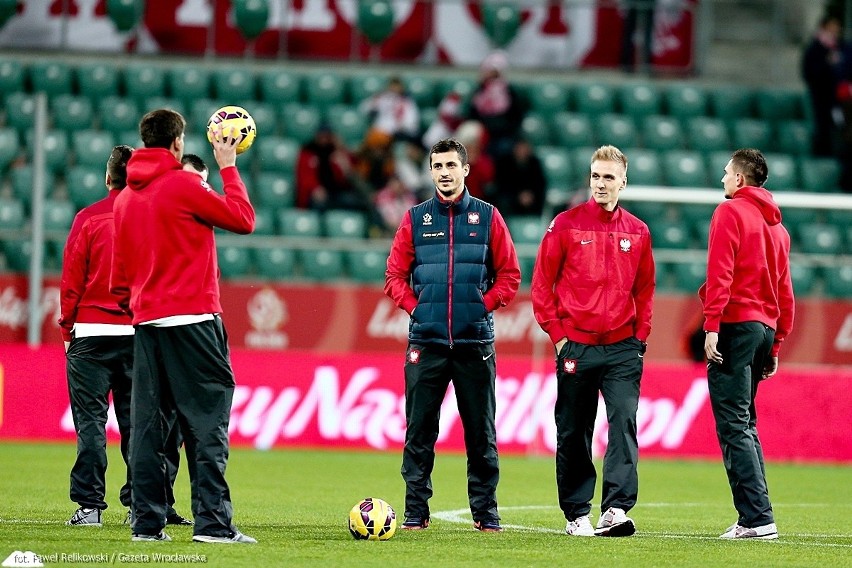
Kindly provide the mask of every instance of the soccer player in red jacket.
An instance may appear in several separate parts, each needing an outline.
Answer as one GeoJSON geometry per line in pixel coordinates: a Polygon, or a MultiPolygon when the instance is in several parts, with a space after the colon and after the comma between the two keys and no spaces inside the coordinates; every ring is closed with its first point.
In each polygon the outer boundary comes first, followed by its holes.
{"type": "Polygon", "coordinates": [[[757,431],[755,399],[759,382],[777,373],[780,345],[792,330],[795,306],[790,269],[790,236],[781,223],[781,213],[770,192],[763,187],[768,177],[768,169],[764,156],[756,149],[741,149],[734,152],[726,167],[722,181],[726,200],[716,208],[710,223],[706,282],[698,292],[704,307],[705,353],[707,360],[709,394],[719,440],[738,518],[720,537],[727,539],[757,538],[768,540],[778,537],[766,482],[763,455],[757,431]]]}
{"type": "Polygon", "coordinates": [[[531,290],[535,318],[554,343],[557,355],[557,396],[555,412],[557,434],[556,473],[559,503],[567,521],[565,532],[573,536],[629,536],[635,532],[635,524],[626,514],[636,503],[638,491],[638,450],[636,417],[646,341],[651,329],[652,302],[655,289],[655,270],[649,231],[645,223],[617,205],[619,197],[627,182],[627,157],[614,146],[599,147],[591,157],[590,179],[591,199],[556,216],[543,236],[534,268],[531,290]],[[600,391],[603,397],[610,429],[603,468],[602,514],[595,530],[589,518],[596,480],[592,454],[592,438],[600,391]]]}
{"type": "Polygon", "coordinates": [[[163,418],[176,410],[183,437],[191,480],[194,527],[193,541],[215,543],[256,543],[254,539],[240,532],[233,524],[233,511],[225,475],[229,449],[228,426],[235,383],[221,314],[214,226],[245,235],[254,231],[255,214],[236,166],[236,145],[240,140],[231,132],[214,131],[212,145],[224,186],[224,195],[217,194],[198,174],[184,171],[179,159],[183,156],[186,123],[180,113],[162,109],[147,113],[140,122],[140,137],[145,147],[135,151],[128,164],[128,186],[114,202],[115,240],[110,286],[130,311],[135,328],[130,465],[132,475],[133,541],[170,541],[165,531],[167,501],[162,481],[165,469],[163,456],[167,425],[163,418]]]}

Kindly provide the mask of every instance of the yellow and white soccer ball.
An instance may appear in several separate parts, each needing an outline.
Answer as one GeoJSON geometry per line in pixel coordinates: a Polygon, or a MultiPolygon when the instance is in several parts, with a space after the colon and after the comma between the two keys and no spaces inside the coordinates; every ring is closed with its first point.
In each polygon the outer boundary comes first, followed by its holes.
{"type": "Polygon", "coordinates": [[[381,499],[368,497],[357,503],[349,512],[349,531],[356,540],[388,540],[394,535],[397,524],[395,512],[389,504],[381,499]]]}
{"type": "Polygon", "coordinates": [[[207,125],[207,140],[212,142],[212,134],[211,129],[213,125],[218,124],[222,129],[223,134],[227,136],[231,135],[232,129],[242,134],[242,139],[237,146],[236,153],[240,154],[249,149],[254,142],[257,132],[255,121],[245,109],[238,106],[231,105],[222,107],[213,113],[210,118],[207,125]]]}

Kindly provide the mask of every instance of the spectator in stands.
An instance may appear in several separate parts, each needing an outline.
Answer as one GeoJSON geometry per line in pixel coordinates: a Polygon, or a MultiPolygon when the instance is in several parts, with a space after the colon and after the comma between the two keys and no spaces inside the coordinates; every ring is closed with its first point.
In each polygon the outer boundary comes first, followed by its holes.
{"type": "Polygon", "coordinates": [[[434,121],[427,129],[422,138],[423,145],[427,148],[429,148],[440,140],[448,138],[452,135],[464,119],[463,112],[462,98],[460,94],[455,91],[450,91],[442,99],[437,109],[437,115],[434,121]]]}
{"type": "Polygon", "coordinates": [[[828,15],[820,20],[819,29],[805,49],[802,60],[802,76],[807,86],[812,106],[814,125],[811,152],[817,156],[834,156],[834,139],[836,131],[833,113],[837,103],[837,90],[842,63],[841,32],[841,22],[836,16],[828,15]]]}
{"type": "Polygon", "coordinates": [[[738,518],[720,537],[726,539],[777,539],[778,534],[767,488],[763,454],[758,436],[755,400],[759,383],[777,373],[780,345],[792,330],[795,305],[790,269],[790,236],[781,223],[781,212],[771,195],[763,186],[769,174],[764,156],[756,149],[742,149],[734,152],[725,168],[722,180],[726,200],[717,207],[710,221],[707,269],[707,279],[699,292],[703,307],[709,395],[724,463],[738,518]]]}
{"type": "Polygon", "coordinates": [[[380,236],[392,236],[406,212],[419,202],[416,193],[404,184],[399,176],[392,174],[386,186],[377,192],[375,198],[375,207],[378,219],[377,225],[380,236]]]}
{"type": "Polygon", "coordinates": [[[426,149],[414,138],[405,137],[394,142],[394,168],[395,174],[406,188],[410,190],[414,195],[422,200],[428,199],[430,195],[434,190],[429,170],[426,149]]]}
{"type": "Polygon", "coordinates": [[[487,56],[483,61],[480,68],[480,82],[472,96],[468,118],[482,123],[488,136],[485,151],[495,159],[500,159],[510,153],[515,140],[518,137],[526,110],[525,105],[517,91],[510,85],[504,75],[508,62],[506,54],[501,51],[496,51],[487,56]]]}
{"type": "Polygon", "coordinates": [[[387,184],[389,179],[395,172],[395,165],[393,149],[393,138],[389,135],[373,128],[367,135],[361,146],[355,154],[354,163],[354,173],[353,180],[358,190],[361,195],[372,196],[387,184]]]}
{"type": "Polygon", "coordinates": [[[514,144],[511,155],[497,162],[495,180],[496,192],[496,202],[505,215],[531,215],[538,216],[542,214],[547,184],[541,162],[534,153],[532,146],[527,140],[520,138],[514,144]]]}
{"type": "Polygon", "coordinates": [[[493,184],[495,176],[495,167],[493,158],[483,150],[486,135],[483,125],[477,121],[468,120],[460,125],[455,134],[456,139],[467,149],[467,155],[470,171],[465,182],[469,193],[473,196],[490,202],[494,199],[493,184]]]}
{"type": "Polygon", "coordinates": [[[367,202],[356,189],[352,181],[353,167],[353,157],[329,126],[324,124],[319,127],[312,140],[303,145],[297,158],[296,175],[296,204],[298,208],[323,210],[341,208],[366,210],[367,202]]]}
{"type": "Polygon", "coordinates": [[[372,120],[370,130],[376,130],[392,138],[402,135],[407,136],[418,136],[420,125],[419,110],[415,101],[406,93],[403,81],[395,76],[390,78],[386,89],[361,102],[359,106],[360,111],[370,116],[372,120]]]}

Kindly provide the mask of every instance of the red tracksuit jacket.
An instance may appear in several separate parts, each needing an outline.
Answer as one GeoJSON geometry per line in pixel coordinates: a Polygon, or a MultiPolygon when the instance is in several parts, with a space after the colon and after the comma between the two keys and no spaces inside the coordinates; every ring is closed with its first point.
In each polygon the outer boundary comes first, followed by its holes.
{"type": "Polygon", "coordinates": [[[225,195],[220,195],[196,174],[183,171],[180,163],[168,150],[160,148],[143,148],[133,152],[127,167],[128,186],[116,199],[114,207],[116,233],[111,276],[111,290],[122,297],[122,303],[128,305],[134,324],[174,315],[186,315],[221,312],[218,281],[219,274],[213,228],[218,227],[235,233],[246,234],[254,230],[255,214],[236,166],[221,170],[225,195]]]}
{"type": "Polygon", "coordinates": [[[749,321],[758,321],[776,330],[772,355],[777,356],[782,342],[792,330],[795,306],[789,263],[790,236],[781,223],[781,213],[770,192],[763,188],[746,186],[737,191],[732,198],[720,204],[715,211],[710,223],[707,280],[700,288],[699,295],[703,304],[705,320],[704,330],[718,332],[720,323],[737,323],[749,321]]]}

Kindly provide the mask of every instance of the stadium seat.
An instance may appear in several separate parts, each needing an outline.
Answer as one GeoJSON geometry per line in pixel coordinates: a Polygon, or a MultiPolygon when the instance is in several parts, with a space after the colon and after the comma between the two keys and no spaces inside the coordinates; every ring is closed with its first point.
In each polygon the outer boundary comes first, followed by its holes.
{"type": "Polygon", "coordinates": [[[134,64],[125,68],[123,73],[125,90],[128,96],[133,98],[143,106],[145,111],[149,110],[146,104],[146,100],[152,97],[160,97],[165,96],[166,88],[165,90],[166,80],[164,70],[160,67],[150,64],[134,64]]]}
{"type": "Polygon", "coordinates": [[[139,109],[143,114],[158,109],[168,109],[173,110],[183,115],[185,119],[190,120],[186,104],[181,100],[176,98],[163,96],[152,96],[140,101],[139,109]]]}
{"type": "Polygon", "coordinates": [[[642,118],[641,127],[644,147],[660,151],[666,151],[684,148],[684,136],[681,124],[679,120],[672,117],[660,115],[649,115],[642,118]]]}
{"type": "Polygon", "coordinates": [[[658,186],[663,184],[662,168],[658,153],[654,150],[635,148],[626,148],[624,152],[628,160],[628,185],[647,185],[658,186]]]}
{"type": "Polygon", "coordinates": [[[571,167],[570,175],[571,179],[571,187],[581,186],[585,188],[589,187],[589,179],[591,158],[598,146],[586,146],[584,147],[578,147],[568,150],[569,164],[571,167]]]}
{"type": "Polygon", "coordinates": [[[810,153],[811,139],[811,129],[809,121],[801,120],[780,120],[775,123],[777,132],[776,141],[776,147],[779,152],[783,152],[789,154],[802,155],[810,153]]]}
{"type": "Polygon", "coordinates": [[[106,196],[107,192],[105,184],[105,165],[109,155],[107,154],[103,156],[101,168],[89,166],[77,166],[70,168],[66,174],[66,181],[68,197],[78,210],[91,204],[106,196]]]}
{"type": "Polygon", "coordinates": [[[64,63],[58,62],[52,62],[40,61],[32,64],[29,71],[33,90],[35,92],[43,91],[49,96],[64,94],[72,93],[72,68],[64,63]]]}
{"type": "MultiPolygon", "coordinates": [[[[109,131],[117,135],[124,132],[138,130],[138,126],[141,115],[138,107],[134,99],[130,98],[116,97],[108,97],[100,101],[98,108],[101,129],[109,131]]],[[[123,140],[122,143],[128,143],[123,140]]]]}
{"type": "Polygon", "coordinates": [[[187,131],[194,131],[198,133],[203,133],[206,137],[206,127],[211,117],[217,110],[223,106],[219,101],[209,98],[198,98],[189,102],[188,107],[188,115],[184,114],[187,121],[187,131]]]}
{"type": "Polygon", "coordinates": [[[255,157],[255,163],[258,169],[262,171],[273,172],[280,172],[292,176],[295,170],[299,152],[299,146],[294,140],[287,138],[276,136],[266,136],[257,138],[252,150],[256,152],[255,157]]]}
{"type": "Polygon", "coordinates": [[[685,249],[690,248],[692,240],[688,225],[683,221],[673,220],[662,218],[656,219],[643,219],[648,226],[651,233],[653,247],[663,249],[685,249]]]}
{"type": "Polygon", "coordinates": [[[335,132],[346,146],[350,148],[356,148],[363,142],[368,126],[367,120],[364,114],[358,111],[356,107],[351,107],[347,105],[334,105],[329,107],[326,113],[326,122],[331,125],[335,132]]]}
{"type": "Polygon", "coordinates": [[[170,68],[167,74],[170,96],[179,100],[188,105],[195,101],[212,97],[210,85],[210,71],[199,65],[181,65],[170,68]]]}
{"type": "Polygon", "coordinates": [[[457,93],[463,101],[467,100],[473,93],[477,86],[476,82],[473,78],[460,76],[451,76],[440,81],[436,86],[435,98],[439,101],[446,95],[451,92],[457,93]]]}
{"type": "MultiPolygon", "coordinates": [[[[9,173],[10,184],[12,191],[12,196],[20,200],[24,203],[26,208],[28,208],[32,198],[34,179],[33,166],[30,164],[24,166],[12,168],[9,173]]],[[[47,170],[45,177],[45,194],[49,196],[54,187],[54,177],[51,171],[47,170]]]]}
{"type": "Polygon", "coordinates": [[[842,298],[847,299],[852,297],[852,266],[848,265],[838,265],[825,268],[823,273],[825,284],[825,289],[828,295],[835,298],[842,298]]]}
{"type": "Polygon", "coordinates": [[[346,264],[349,274],[355,281],[367,283],[383,283],[385,279],[385,275],[388,253],[368,249],[366,250],[351,250],[346,252],[346,264]]]}
{"type": "Polygon", "coordinates": [[[568,187],[573,186],[573,171],[569,152],[562,148],[554,146],[540,146],[535,152],[541,162],[548,187],[568,187]]]}
{"type": "Polygon", "coordinates": [[[56,96],[50,100],[51,111],[54,127],[65,130],[69,132],[92,128],[94,112],[92,103],[88,98],[66,94],[56,96]]]}
{"type": "Polygon", "coordinates": [[[735,148],[756,148],[765,152],[775,148],[775,143],[770,122],[761,119],[741,118],[732,121],[730,127],[730,132],[732,143],[735,148]]]}
{"type": "Polygon", "coordinates": [[[820,157],[803,156],[798,159],[799,167],[799,174],[803,191],[824,193],[839,192],[839,187],[840,165],[837,159],[820,157]]]}
{"type": "Polygon", "coordinates": [[[684,150],[674,150],[662,154],[662,161],[667,185],[674,187],[683,187],[704,188],[710,185],[706,167],[703,156],[699,152],[684,150]]]}
{"type": "Polygon", "coordinates": [[[782,222],[792,235],[798,234],[798,228],[803,225],[819,222],[818,216],[818,212],[811,208],[796,207],[788,206],[781,207],[782,215],[782,222]]]}
{"type": "Polygon", "coordinates": [[[46,199],[44,203],[44,227],[45,231],[67,232],[70,228],[77,210],[71,201],[63,199],[46,199]]]}
{"type": "Polygon", "coordinates": [[[97,101],[106,97],[117,96],[119,87],[119,70],[113,65],[105,63],[87,63],[79,66],[76,71],[77,82],[80,95],[84,96],[93,101],[97,101]]]}
{"type": "Polygon", "coordinates": [[[294,275],[294,270],[296,255],[294,251],[289,249],[277,246],[269,248],[257,248],[253,249],[254,263],[257,269],[258,275],[266,278],[280,280],[292,279],[294,275]]]}
{"type": "Polygon", "coordinates": [[[818,223],[808,223],[800,225],[797,229],[797,237],[795,241],[800,251],[810,254],[816,254],[837,255],[842,254],[843,250],[842,234],[839,228],[833,225],[818,223]]]}
{"type": "Polygon", "coordinates": [[[217,259],[222,278],[238,278],[248,276],[252,266],[250,250],[249,247],[228,245],[217,245],[217,259]]]}
{"type": "Polygon", "coordinates": [[[303,276],[309,279],[319,281],[327,281],[339,279],[344,277],[344,271],[343,254],[340,250],[330,249],[320,249],[316,250],[302,250],[298,251],[299,262],[303,276]]]}
{"type": "Polygon", "coordinates": [[[9,166],[18,156],[20,152],[20,148],[18,132],[12,128],[0,128],[0,173],[4,172],[9,166]]]}
{"type": "Polygon", "coordinates": [[[712,115],[720,118],[727,119],[747,118],[753,116],[752,108],[753,98],[753,93],[745,87],[733,86],[718,87],[710,91],[710,106],[712,115]]]}
{"type": "Polygon", "coordinates": [[[686,132],[687,143],[690,149],[705,152],[726,150],[730,150],[730,142],[725,122],[721,119],[712,117],[702,116],[695,116],[687,119],[685,132],[686,132]]]}
{"type": "Polygon", "coordinates": [[[249,192],[253,199],[256,195],[259,204],[277,209],[292,207],[295,202],[294,187],[292,179],[292,175],[275,172],[265,172],[261,171],[255,176],[253,185],[249,188],[249,192]]]}
{"type": "Polygon", "coordinates": [[[255,214],[255,228],[252,234],[255,235],[268,236],[276,234],[275,210],[271,207],[262,206],[258,204],[254,204],[255,214]]]}
{"type": "Polygon", "coordinates": [[[388,78],[385,74],[369,73],[360,73],[351,77],[349,81],[351,100],[355,107],[363,101],[384,90],[388,83],[388,78]]]}
{"type": "Polygon", "coordinates": [[[35,120],[35,96],[22,92],[14,92],[6,95],[5,114],[6,120],[6,124],[14,128],[20,132],[23,132],[32,128],[35,120]]]}
{"type": "Polygon", "coordinates": [[[637,117],[660,114],[662,111],[662,95],[652,84],[644,83],[628,83],[622,86],[619,92],[621,108],[622,113],[637,117]]]}
{"type": "Polygon", "coordinates": [[[72,132],[72,146],[75,156],[77,165],[92,166],[100,166],[103,170],[113,148],[116,145],[114,136],[110,132],[94,130],[80,130],[72,132]]]}
{"type": "Polygon", "coordinates": [[[674,117],[683,119],[691,117],[702,116],[707,115],[707,102],[708,96],[705,90],[693,84],[675,84],[668,87],[665,92],[666,109],[668,114],[674,117]]]}
{"type": "Polygon", "coordinates": [[[19,61],[10,59],[0,60],[0,97],[4,96],[8,93],[19,92],[24,92],[24,81],[26,69],[25,64],[19,61]]]}
{"type": "Polygon", "coordinates": [[[524,118],[521,125],[521,132],[524,138],[534,147],[551,144],[549,121],[543,116],[535,112],[528,112],[524,118]]]}
{"type": "Polygon", "coordinates": [[[324,71],[311,74],[305,77],[305,88],[306,102],[316,108],[325,109],[332,105],[346,103],[347,89],[347,78],[337,73],[324,71]]]}
{"type": "Polygon", "coordinates": [[[209,170],[216,171],[215,160],[211,145],[207,139],[206,134],[196,133],[186,133],[184,139],[184,153],[197,155],[207,164],[209,170]]]}
{"type": "Polygon", "coordinates": [[[242,67],[226,67],[214,71],[211,88],[212,97],[220,101],[230,101],[230,104],[237,104],[245,107],[252,106],[247,109],[254,118],[253,108],[254,104],[249,102],[257,99],[255,80],[253,73],[249,69],[242,67]]]}
{"type": "MultiPolygon", "coordinates": [[[[838,227],[842,231],[849,228],[852,228],[852,212],[848,209],[830,209],[825,211],[825,222],[838,227]]],[[[846,243],[852,247],[852,241],[846,243]]]]}
{"type": "Polygon", "coordinates": [[[285,236],[302,237],[319,237],[322,233],[322,227],[320,215],[317,211],[289,208],[279,210],[278,214],[279,218],[279,233],[285,236]]]}
{"type": "MultiPolygon", "coordinates": [[[[696,233],[700,234],[702,230],[701,227],[708,227],[713,214],[719,203],[679,203],[674,208],[677,212],[678,217],[687,223],[688,227],[694,228],[696,233]]],[[[722,201],[722,196],[720,191],[719,199],[722,201]]]]}
{"type": "Polygon", "coordinates": [[[535,256],[523,254],[519,254],[518,257],[521,274],[521,282],[525,285],[530,286],[535,265],[535,256]]]}
{"type": "Polygon", "coordinates": [[[701,286],[706,280],[706,263],[702,262],[676,262],[672,268],[677,289],[685,293],[695,294],[701,286]]]}
{"type": "Polygon", "coordinates": [[[721,179],[725,172],[725,168],[731,157],[732,151],[719,150],[717,151],[712,151],[705,154],[705,163],[711,182],[714,187],[721,187],[721,179]]]}
{"type": "Polygon", "coordinates": [[[592,115],[597,115],[615,112],[615,89],[611,86],[598,83],[581,83],[574,86],[574,103],[577,111],[592,115]]]}
{"type": "Polygon", "coordinates": [[[301,85],[301,77],[293,72],[281,70],[264,70],[259,76],[258,83],[261,99],[266,102],[278,106],[290,103],[297,103],[300,101],[301,85]]]}
{"type": "Polygon", "coordinates": [[[248,106],[246,109],[254,119],[257,130],[258,137],[263,136],[278,135],[278,123],[276,110],[274,105],[267,103],[256,101],[252,101],[248,106]]]}
{"type": "Polygon", "coordinates": [[[319,110],[312,106],[296,104],[284,104],[280,117],[284,135],[295,140],[297,143],[302,144],[312,139],[321,123],[321,115],[319,110]]]}
{"type": "Polygon", "coordinates": [[[359,211],[339,210],[327,210],[323,216],[323,220],[324,234],[329,237],[351,240],[358,240],[367,237],[367,218],[365,214],[359,211]]]}
{"type": "Polygon", "coordinates": [[[25,220],[24,206],[23,202],[17,199],[6,197],[0,197],[0,230],[18,230],[23,227],[25,220]]]}
{"type": "Polygon", "coordinates": [[[517,215],[506,217],[506,223],[513,240],[517,244],[540,244],[546,228],[543,223],[541,218],[537,216],[521,216],[517,215]]]}
{"type": "Polygon", "coordinates": [[[766,120],[782,120],[799,119],[804,118],[805,94],[802,90],[767,87],[759,90],[755,95],[756,116],[766,120]]]}
{"type": "MultiPolygon", "coordinates": [[[[620,199],[618,205],[624,208],[634,215],[648,224],[648,223],[658,219],[665,219],[669,208],[668,204],[657,201],[636,201],[628,199],[622,200],[620,199]]],[[[628,183],[630,183],[630,173],[628,173],[628,183]]]]}
{"type": "MultiPolygon", "coordinates": [[[[420,108],[431,107],[435,106],[437,102],[435,94],[435,85],[432,79],[423,75],[408,75],[403,78],[407,93],[411,96],[420,108]]],[[[355,99],[353,93],[353,102],[359,102],[355,99]]]]}
{"type": "Polygon", "coordinates": [[[420,123],[420,127],[422,132],[427,131],[437,118],[437,109],[433,107],[428,107],[419,109],[420,123]]]}
{"type": "Polygon", "coordinates": [[[621,147],[629,147],[636,146],[638,142],[638,137],[636,125],[632,116],[619,114],[607,113],[599,116],[595,120],[596,124],[595,129],[598,141],[602,145],[609,144],[621,147]]]}
{"type": "Polygon", "coordinates": [[[32,254],[32,246],[29,239],[7,239],[0,241],[0,245],[4,253],[7,268],[16,272],[27,272],[30,268],[30,261],[32,254]]]}
{"type": "Polygon", "coordinates": [[[551,118],[557,114],[568,110],[569,96],[569,91],[567,85],[561,82],[546,80],[548,81],[533,82],[527,90],[531,108],[533,111],[537,112],[546,117],[551,118]]]}
{"type": "Polygon", "coordinates": [[[812,266],[795,263],[791,263],[790,266],[791,277],[793,282],[794,294],[797,296],[810,294],[814,290],[816,279],[816,271],[812,266]]]}
{"type": "Polygon", "coordinates": [[[779,153],[764,153],[765,160],[766,159],[769,175],[765,186],[773,191],[798,191],[801,185],[798,175],[795,159],[791,155],[779,153]]]}
{"type": "MultiPolygon", "coordinates": [[[[70,147],[68,133],[63,130],[48,130],[45,134],[44,142],[43,146],[44,150],[46,167],[53,172],[64,170],[68,162],[68,153],[70,147]]],[[[35,147],[34,142],[34,132],[31,130],[25,133],[25,140],[30,162],[32,161],[35,147]]]]}
{"type": "Polygon", "coordinates": [[[593,145],[595,140],[591,121],[588,115],[568,112],[561,112],[554,116],[554,128],[552,135],[555,143],[567,148],[586,147],[593,145]]]}

